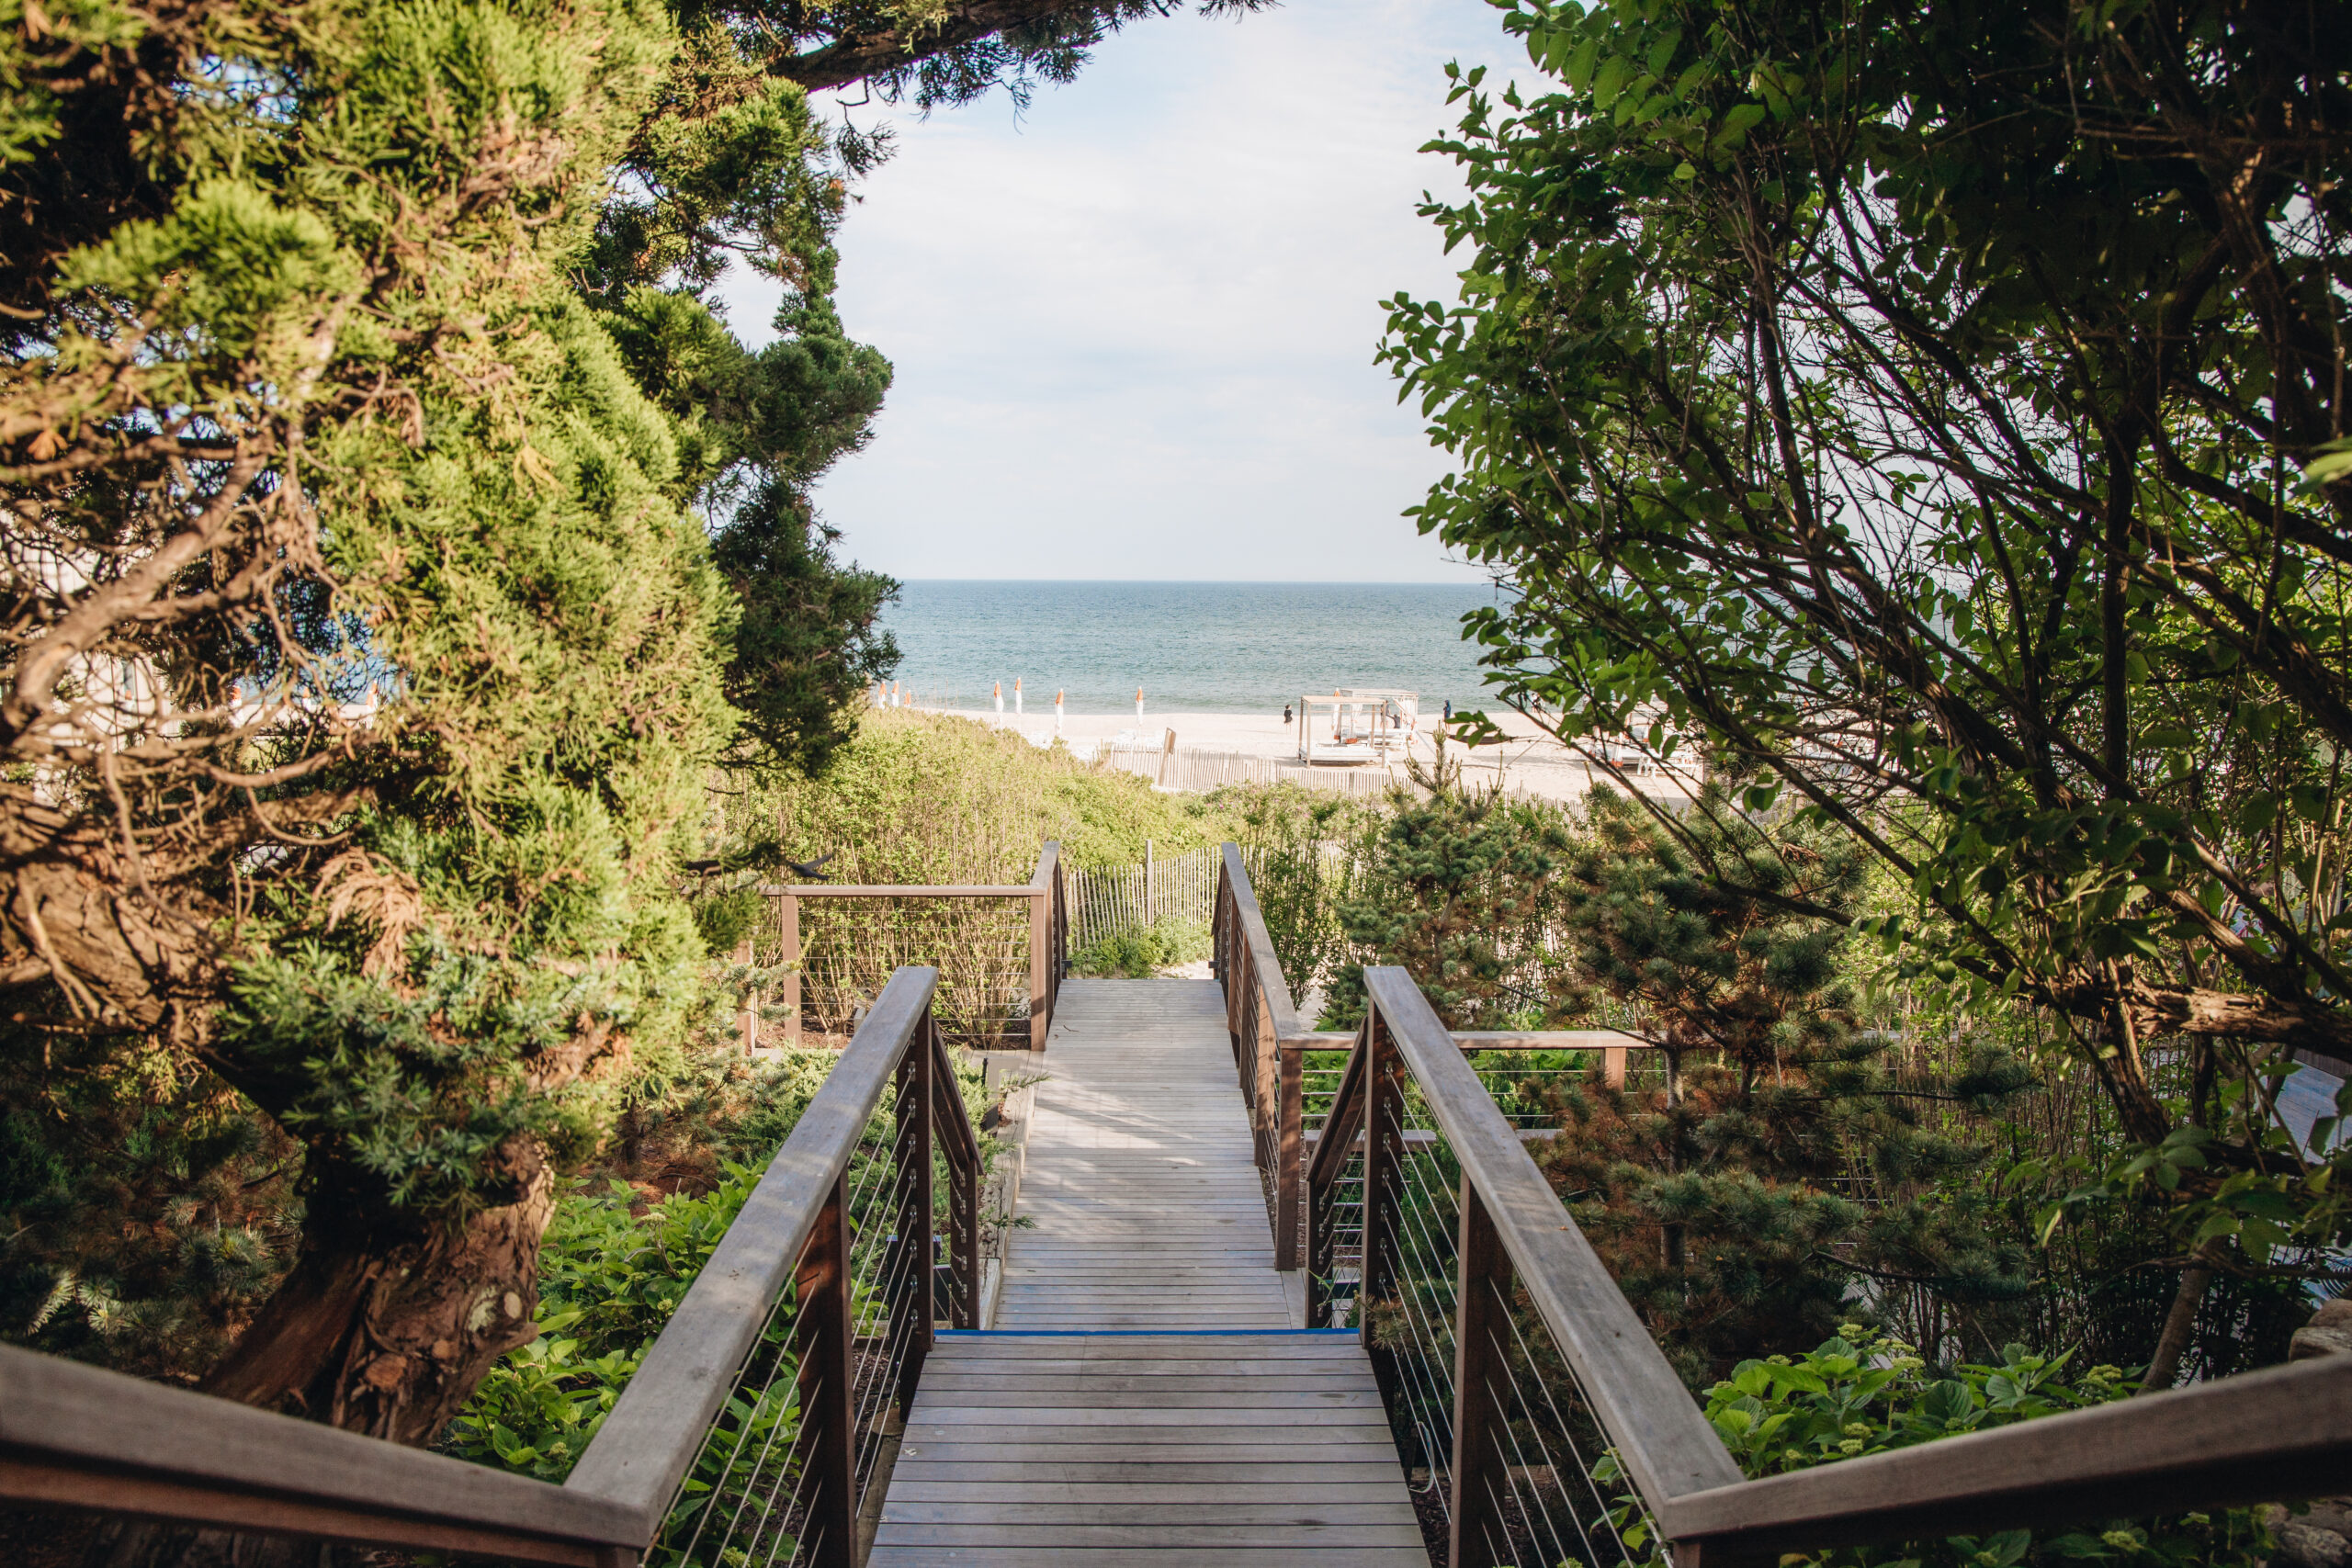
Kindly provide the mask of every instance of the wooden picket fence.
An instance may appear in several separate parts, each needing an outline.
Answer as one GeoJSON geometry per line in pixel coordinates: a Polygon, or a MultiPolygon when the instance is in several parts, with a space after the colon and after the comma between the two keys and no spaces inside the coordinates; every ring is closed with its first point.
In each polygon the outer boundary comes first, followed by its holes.
{"type": "Polygon", "coordinates": [[[1147,929],[1162,921],[1208,926],[1212,917],[1220,860],[1217,850],[1208,848],[1171,856],[1152,855],[1145,863],[1090,870],[1073,865],[1063,868],[1067,881],[1072,948],[1083,948],[1107,937],[1147,929]]]}
{"type": "Polygon", "coordinates": [[[1407,782],[1402,771],[1370,765],[1356,767],[1312,766],[1283,759],[1235,751],[1179,748],[1170,750],[1160,744],[1114,744],[1102,745],[1094,755],[1098,765],[1139,774],[1170,790],[1201,794],[1231,784],[1287,783],[1372,798],[1383,797],[1392,785],[1407,782]]]}

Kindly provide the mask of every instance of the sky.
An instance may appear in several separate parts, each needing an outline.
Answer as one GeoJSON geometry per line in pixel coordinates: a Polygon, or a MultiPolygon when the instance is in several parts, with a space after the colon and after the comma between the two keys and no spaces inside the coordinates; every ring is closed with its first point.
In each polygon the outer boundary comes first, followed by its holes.
{"type": "MultiPolygon", "coordinates": [[[[897,154],[863,181],[840,234],[840,310],[850,333],[892,359],[896,376],[872,444],[824,477],[816,498],[850,558],[900,578],[1317,581],[1477,581],[1401,514],[1448,466],[1374,355],[1393,295],[1454,299],[1454,279],[1437,229],[1413,210],[1424,190],[1452,200],[1461,190],[1450,161],[1415,151],[1459,118],[1445,103],[1444,62],[1524,68],[1524,57],[1484,0],[1288,0],[1282,9],[1235,19],[1183,15],[1136,24],[1108,41],[1071,85],[1040,87],[1023,112],[1003,94],[926,118],[877,104],[844,109],[861,128],[892,125],[897,154]]],[[[724,290],[729,317],[746,342],[765,342],[776,295],[765,279],[740,273],[724,290]]]]}

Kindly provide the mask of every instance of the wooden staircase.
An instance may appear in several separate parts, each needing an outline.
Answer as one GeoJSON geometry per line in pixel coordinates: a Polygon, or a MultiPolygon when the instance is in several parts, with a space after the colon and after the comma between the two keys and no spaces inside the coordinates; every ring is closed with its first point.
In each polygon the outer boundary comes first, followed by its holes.
{"type": "Polygon", "coordinates": [[[927,1568],[945,1564],[1252,1568],[1273,1562],[1424,1568],[1428,1561],[1368,1359],[1354,1332],[1296,1329],[1279,1274],[1216,981],[1069,981],[1063,985],[1043,1066],[1020,1206],[1035,1226],[1013,1232],[996,1330],[941,1335],[922,1371],[875,1538],[870,1568],[927,1568]]]}

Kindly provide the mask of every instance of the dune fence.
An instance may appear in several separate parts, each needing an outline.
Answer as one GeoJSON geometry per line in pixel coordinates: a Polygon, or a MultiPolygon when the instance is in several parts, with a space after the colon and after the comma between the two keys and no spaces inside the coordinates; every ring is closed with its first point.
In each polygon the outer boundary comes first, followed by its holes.
{"type": "Polygon", "coordinates": [[[1146,861],[1124,866],[1087,869],[1072,865],[1063,869],[1068,889],[1071,947],[1082,949],[1109,937],[1148,929],[1163,922],[1193,924],[1207,929],[1212,917],[1219,863],[1218,852],[1214,847],[1170,856],[1154,855],[1148,841],[1146,861]]]}
{"type": "Polygon", "coordinates": [[[1286,759],[1234,751],[1170,747],[1164,742],[1136,744],[1109,743],[1098,747],[1093,757],[1099,766],[1138,774],[1170,791],[1204,793],[1232,784],[1288,783],[1368,797],[1383,797],[1391,785],[1407,782],[1403,774],[1379,766],[1312,766],[1286,759]]]}

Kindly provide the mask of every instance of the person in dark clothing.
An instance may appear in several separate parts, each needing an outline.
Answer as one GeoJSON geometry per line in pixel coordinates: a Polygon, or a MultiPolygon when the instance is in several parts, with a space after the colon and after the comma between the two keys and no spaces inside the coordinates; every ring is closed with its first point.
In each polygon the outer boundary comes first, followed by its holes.
{"type": "Polygon", "coordinates": [[[1286,727],[1294,722],[1294,714],[1292,705],[1285,705],[1283,712],[1283,717],[1286,727]]]}

